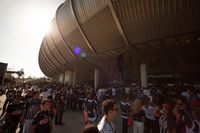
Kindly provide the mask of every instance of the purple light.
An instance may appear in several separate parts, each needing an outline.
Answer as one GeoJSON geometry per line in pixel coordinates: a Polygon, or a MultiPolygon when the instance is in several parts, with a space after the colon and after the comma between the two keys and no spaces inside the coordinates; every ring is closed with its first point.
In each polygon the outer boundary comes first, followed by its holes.
{"type": "Polygon", "coordinates": [[[81,48],[79,47],[75,47],[74,49],[74,53],[77,55],[79,55],[81,51],[81,48]]]}

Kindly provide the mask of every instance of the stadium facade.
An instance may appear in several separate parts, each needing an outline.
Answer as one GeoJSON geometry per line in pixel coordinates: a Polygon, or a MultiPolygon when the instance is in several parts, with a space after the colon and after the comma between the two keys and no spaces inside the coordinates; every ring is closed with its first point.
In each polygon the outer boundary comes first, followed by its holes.
{"type": "Polygon", "coordinates": [[[55,18],[51,21],[52,31],[46,34],[42,42],[39,53],[39,64],[41,69],[46,76],[51,77],[59,81],[74,85],[86,82],[94,82],[95,88],[99,85],[107,84],[113,81],[139,82],[141,80],[144,87],[147,85],[147,79],[158,77],[171,77],[189,81],[189,80],[200,81],[200,0],[111,0],[67,0],[57,8],[55,18]]]}

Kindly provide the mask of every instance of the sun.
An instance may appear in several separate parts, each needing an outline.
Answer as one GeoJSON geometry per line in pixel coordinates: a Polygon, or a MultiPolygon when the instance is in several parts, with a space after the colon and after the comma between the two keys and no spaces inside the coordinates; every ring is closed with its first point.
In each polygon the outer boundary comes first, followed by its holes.
{"type": "Polygon", "coordinates": [[[48,9],[42,8],[44,7],[39,7],[35,6],[31,5],[33,6],[28,7],[25,9],[24,9],[21,17],[23,30],[26,30],[28,33],[29,34],[40,36],[44,36],[46,33],[51,31],[51,21],[53,18],[52,14],[50,14],[48,13],[48,9]]]}

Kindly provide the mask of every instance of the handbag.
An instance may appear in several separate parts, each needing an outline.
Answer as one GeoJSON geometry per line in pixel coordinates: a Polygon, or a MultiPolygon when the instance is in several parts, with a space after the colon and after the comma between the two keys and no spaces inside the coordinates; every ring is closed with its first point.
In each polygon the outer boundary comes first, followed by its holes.
{"type": "Polygon", "coordinates": [[[133,126],[134,122],[134,119],[133,114],[131,114],[128,119],[128,123],[127,121],[128,126],[133,126]]]}
{"type": "Polygon", "coordinates": [[[86,111],[84,111],[84,123],[87,124],[88,122],[88,112],[86,111]]]}

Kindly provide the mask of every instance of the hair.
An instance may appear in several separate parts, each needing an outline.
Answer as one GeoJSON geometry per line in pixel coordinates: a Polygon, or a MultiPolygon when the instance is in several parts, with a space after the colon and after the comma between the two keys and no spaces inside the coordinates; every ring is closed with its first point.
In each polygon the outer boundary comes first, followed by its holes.
{"type": "Polygon", "coordinates": [[[133,111],[135,114],[139,112],[140,111],[142,106],[143,106],[143,102],[142,99],[138,98],[137,97],[134,101],[132,106],[133,110],[133,111]]]}
{"type": "Polygon", "coordinates": [[[32,92],[33,96],[40,93],[38,92],[40,91],[34,91],[32,92]]]}
{"type": "Polygon", "coordinates": [[[112,110],[114,108],[115,102],[112,100],[105,100],[105,102],[104,100],[102,104],[104,113],[107,115],[109,110],[112,110]]]}
{"type": "Polygon", "coordinates": [[[91,125],[89,124],[85,126],[82,132],[83,133],[100,133],[96,125],[91,125]]]}
{"type": "Polygon", "coordinates": [[[50,101],[52,100],[46,99],[42,101],[41,104],[44,105],[48,102],[52,102],[50,101]]]}

